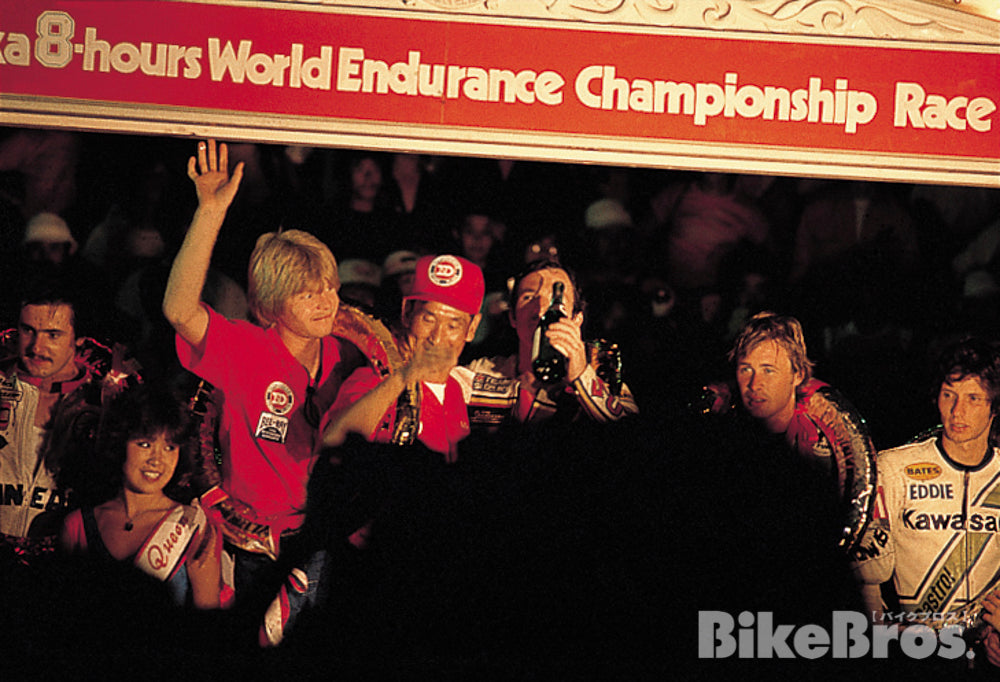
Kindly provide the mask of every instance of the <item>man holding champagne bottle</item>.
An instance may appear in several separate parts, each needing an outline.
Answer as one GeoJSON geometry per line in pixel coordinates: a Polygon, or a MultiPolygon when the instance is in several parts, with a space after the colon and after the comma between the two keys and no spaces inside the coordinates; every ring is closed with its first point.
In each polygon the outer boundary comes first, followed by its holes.
{"type": "Polygon", "coordinates": [[[573,419],[581,413],[599,422],[614,421],[639,410],[628,387],[600,374],[598,363],[590,361],[599,344],[585,342],[582,337],[583,303],[571,273],[555,261],[541,260],[529,264],[514,280],[510,295],[509,317],[518,338],[518,353],[513,356],[476,359],[468,367],[473,373],[470,418],[473,425],[497,426],[512,416],[522,422],[548,419],[558,413],[573,419]]]}

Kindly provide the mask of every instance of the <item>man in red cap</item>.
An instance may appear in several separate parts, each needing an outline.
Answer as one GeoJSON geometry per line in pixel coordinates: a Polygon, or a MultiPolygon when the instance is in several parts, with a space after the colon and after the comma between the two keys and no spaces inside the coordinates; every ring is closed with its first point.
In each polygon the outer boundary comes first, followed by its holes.
{"type": "Polygon", "coordinates": [[[413,291],[403,299],[401,321],[403,329],[397,336],[397,344],[404,361],[403,365],[384,378],[372,367],[359,368],[345,381],[329,414],[330,420],[324,432],[324,446],[339,446],[349,433],[360,433],[371,441],[404,444],[417,440],[452,462],[457,456],[457,443],[469,433],[467,406],[468,398],[461,382],[452,375],[465,344],[473,338],[480,320],[480,313],[485,287],[482,270],[468,260],[453,255],[423,256],[417,262],[413,291]]]}
{"type": "MultiPolygon", "coordinates": [[[[394,341],[402,362],[387,361],[387,371],[371,365],[356,369],[341,386],[323,429],[323,447],[340,447],[351,433],[358,433],[370,442],[406,445],[418,441],[429,450],[441,454],[447,463],[457,461],[457,444],[470,433],[466,382],[457,380],[459,355],[476,333],[485,289],[484,275],[478,266],[463,258],[451,255],[424,256],[417,260],[412,291],[402,299],[401,329],[395,330],[394,341]]],[[[326,590],[319,588],[331,566],[338,566],[338,560],[328,558],[329,551],[339,552],[348,546],[365,548],[374,520],[369,519],[358,528],[347,528],[347,545],[317,548],[292,572],[265,614],[259,632],[261,646],[276,646],[294,626],[301,613],[322,604],[326,590]]],[[[318,480],[320,488],[309,494],[330,502],[332,498],[338,513],[314,515],[312,537],[341,537],[327,526],[343,526],[370,503],[358,500],[369,492],[333,490],[322,487],[330,485],[326,467],[339,470],[344,465],[338,452],[329,457],[321,457],[313,471],[311,486],[318,480]]]]}

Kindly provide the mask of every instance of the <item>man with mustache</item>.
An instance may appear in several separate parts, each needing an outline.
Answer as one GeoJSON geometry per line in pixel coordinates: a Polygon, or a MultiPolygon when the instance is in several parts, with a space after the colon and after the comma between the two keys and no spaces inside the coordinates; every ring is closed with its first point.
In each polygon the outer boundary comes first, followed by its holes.
{"type": "Polygon", "coordinates": [[[0,537],[24,558],[36,557],[51,551],[64,514],[73,502],[70,489],[74,467],[86,464],[103,405],[132,379],[137,367],[126,359],[120,346],[114,351],[78,334],[77,308],[71,296],[56,282],[38,282],[21,303],[17,329],[4,333],[3,347],[13,355],[0,363],[0,537]]]}

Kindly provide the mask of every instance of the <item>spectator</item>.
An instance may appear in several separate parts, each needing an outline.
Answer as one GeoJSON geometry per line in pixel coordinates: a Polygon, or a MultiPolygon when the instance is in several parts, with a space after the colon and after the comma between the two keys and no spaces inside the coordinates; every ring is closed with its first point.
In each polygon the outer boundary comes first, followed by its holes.
{"type": "Polygon", "coordinates": [[[375,311],[380,289],[382,276],[380,267],[373,262],[363,259],[348,259],[340,262],[338,269],[341,282],[340,295],[343,302],[353,305],[370,314],[375,311]]]}
{"type": "Polygon", "coordinates": [[[52,281],[72,282],[79,294],[75,297],[78,311],[94,322],[94,330],[109,338],[122,338],[126,330],[119,329],[104,302],[113,297],[113,288],[103,272],[89,264],[80,257],[78,243],[67,222],[59,214],[45,212],[34,215],[27,223],[19,247],[14,250],[13,257],[0,273],[7,294],[0,304],[0,313],[5,321],[13,320],[19,313],[18,305],[27,292],[52,281]]]}
{"type": "Polygon", "coordinates": [[[559,252],[557,236],[553,233],[540,234],[537,239],[531,241],[525,249],[523,261],[522,265],[527,265],[535,261],[542,260],[547,260],[555,262],[559,262],[559,252]]]}
{"type": "Polygon", "coordinates": [[[449,241],[447,234],[443,234],[441,228],[452,223],[452,216],[448,213],[437,171],[439,164],[437,159],[418,154],[397,153],[392,155],[385,189],[388,204],[395,216],[400,241],[391,245],[396,248],[416,249],[432,253],[441,251],[449,241]]]}
{"type": "Polygon", "coordinates": [[[471,208],[463,217],[452,235],[456,244],[458,254],[467,259],[482,270],[486,287],[481,319],[475,336],[469,343],[465,352],[480,354],[483,349],[494,346],[503,322],[505,307],[497,304],[506,298],[506,277],[501,260],[495,248],[500,230],[498,223],[483,211],[471,208]]]}
{"type": "Polygon", "coordinates": [[[636,274],[634,269],[636,254],[633,248],[635,231],[633,218],[624,206],[615,199],[605,198],[594,202],[587,207],[584,217],[584,235],[580,243],[585,252],[578,258],[588,265],[580,271],[584,286],[633,283],[636,274]]]}
{"type": "Polygon", "coordinates": [[[732,187],[733,177],[720,174],[705,174],[683,188],[672,214],[666,248],[667,264],[672,286],[681,292],[717,291],[722,283],[722,268],[726,258],[743,245],[765,245],[769,238],[769,226],[761,211],[753,204],[736,194],[732,187]]]}
{"type": "Polygon", "coordinates": [[[398,325],[403,299],[411,293],[414,284],[416,263],[419,256],[416,252],[404,250],[394,251],[388,255],[382,265],[382,284],[379,291],[380,297],[377,309],[378,317],[384,320],[387,326],[391,328],[398,325]]]}
{"type": "Polygon", "coordinates": [[[546,232],[554,229],[561,232],[579,224],[582,208],[579,204],[585,174],[581,167],[565,164],[509,159],[454,159],[441,170],[447,171],[443,185],[450,189],[450,215],[463,216],[473,207],[491,216],[498,227],[494,249],[500,258],[501,268],[506,272],[516,271],[526,246],[546,232]]]}
{"type": "Polygon", "coordinates": [[[11,131],[0,139],[0,172],[15,171],[23,177],[23,196],[18,198],[22,215],[26,219],[41,212],[51,212],[62,214],[73,207],[77,200],[77,171],[81,150],[81,139],[78,133],[56,130],[20,129],[11,131]]]}
{"type": "Polygon", "coordinates": [[[115,195],[115,200],[101,220],[90,232],[81,249],[81,255],[89,264],[104,271],[112,286],[119,289],[130,274],[148,265],[160,263],[168,252],[176,250],[185,228],[190,209],[187,201],[177,201],[178,192],[187,189],[180,174],[171,171],[174,150],[152,146],[141,151],[126,169],[118,169],[123,183],[115,195]]]}
{"type": "Polygon", "coordinates": [[[380,264],[391,251],[404,245],[404,239],[398,228],[395,215],[388,205],[384,187],[383,156],[374,153],[358,152],[351,155],[346,162],[344,186],[337,189],[326,214],[332,217],[331,223],[318,229],[316,235],[343,259],[361,258],[380,264]]]}
{"type": "Polygon", "coordinates": [[[44,212],[35,215],[29,220],[23,238],[23,244],[30,262],[40,265],[47,265],[57,268],[65,264],[77,253],[78,245],[65,221],[55,213],[44,212]]]}

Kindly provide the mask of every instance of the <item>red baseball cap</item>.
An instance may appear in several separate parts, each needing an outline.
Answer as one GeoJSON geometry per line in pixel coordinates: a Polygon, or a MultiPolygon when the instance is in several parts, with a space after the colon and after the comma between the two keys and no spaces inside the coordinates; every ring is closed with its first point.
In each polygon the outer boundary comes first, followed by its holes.
{"type": "Polygon", "coordinates": [[[416,263],[415,281],[412,292],[405,300],[421,300],[442,303],[474,316],[480,312],[485,290],[484,277],[481,268],[464,258],[452,255],[422,256],[416,263]]]}

